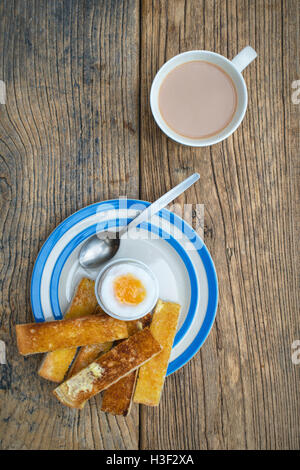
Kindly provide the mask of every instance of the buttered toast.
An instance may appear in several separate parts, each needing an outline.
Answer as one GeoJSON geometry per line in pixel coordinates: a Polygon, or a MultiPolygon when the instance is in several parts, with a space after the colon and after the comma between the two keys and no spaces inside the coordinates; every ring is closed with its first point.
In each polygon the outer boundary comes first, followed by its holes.
{"type": "Polygon", "coordinates": [[[104,390],[101,410],[114,415],[128,416],[133,401],[146,405],[155,406],[159,403],[180,313],[180,304],[158,300],[153,316],[149,314],[138,320],[130,321],[118,320],[107,315],[91,298],[94,294],[93,281],[84,279],[79,284],[74,296],[75,302],[69,307],[67,319],[50,322],[16,325],[17,344],[20,354],[25,355],[48,352],[39,371],[40,375],[53,381],[62,382],[53,392],[61,403],[72,408],[82,409],[87,400],[104,390]],[[89,315],[81,317],[88,310],[89,315]],[[90,297],[89,303],[85,300],[90,297]],[[63,381],[67,374],[67,380],[63,381]]]}
{"type": "Polygon", "coordinates": [[[81,409],[87,400],[135,370],[160,352],[161,348],[160,344],[156,341],[148,328],[147,328],[133,335],[126,340],[121,342],[84,369],[57,387],[53,392],[56,397],[64,404],[70,407],[81,409]]]}

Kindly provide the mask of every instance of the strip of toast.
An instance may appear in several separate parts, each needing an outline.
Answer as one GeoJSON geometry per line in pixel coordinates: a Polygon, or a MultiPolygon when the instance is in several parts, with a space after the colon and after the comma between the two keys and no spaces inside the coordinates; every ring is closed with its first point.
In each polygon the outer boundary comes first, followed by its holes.
{"type": "Polygon", "coordinates": [[[96,359],[102,354],[107,353],[111,348],[114,342],[106,342],[99,344],[89,345],[81,347],[78,353],[69,370],[67,378],[69,378],[76,374],[81,370],[86,367],[96,359]]]}
{"type": "Polygon", "coordinates": [[[98,304],[95,294],[95,281],[87,278],[83,278],[79,283],[72,300],[69,308],[64,316],[64,319],[72,319],[90,315],[93,314],[98,304]]]}
{"type": "MultiPolygon", "coordinates": [[[[115,415],[127,416],[130,412],[138,370],[135,371],[124,377],[104,391],[102,402],[101,410],[115,415]]],[[[139,320],[128,322],[128,330],[129,336],[149,326],[152,319],[152,314],[148,314],[139,320]]]]}
{"type": "MultiPolygon", "coordinates": [[[[77,318],[90,315],[94,313],[100,313],[100,308],[97,304],[97,300],[95,294],[95,282],[92,280],[84,277],[79,283],[76,289],[70,305],[64,317],[66,319],[77,318]]],[[[77,348],[69,348],[67,349],[62,349],[48,353],[45,356],[38,371],[38,374],[45,379],[55,382],[62,382],[77,352],[77,348]]]]}
{"type": "Polygon", "coordinates": [[[163,387],[168,364],[176,331],[181,307],[179,304],[159,300],[156,306],[150,328],[150,330],[154,337],[161,345],[163,349],[158,355],[140,368],[134,396],[134,402],[151,406],[158,406],[160,401],[161,394],[163,387]]]}
{"type": "Polygon", "coordinates": [[[104,390],[125,376],[129,374],[160,352],[161,348],[160,344],[156,341],[148,328],[147,328],[133,335],[126,340],[121,342],[81,371],[57,387],[53,392],[56,397],[64,404],[72,408],[82,408],[87,400],[93,396],[104,390]]]}
{"type": "Polygon", "coordinates": [[[137,376],[138,371],[135,370],[114,384],[104,391],[101,408],[101,411],[109,413],[115,415],[127,416],[130,412],[137,376]]]}
{"type": "Polygon", "coordinates": [[[112,318],[107,315],[100,315],[98,314],[80,318],[40,323],[16,325],[17,341],[19,352],[23,355],[33,354],[52,351],[56,350],[106,342],[121,339],[128,337],[128,332],[126,322],[112,318]]]}
{"type": "Polygon", "coordinates": [[[77,347],[71,348],[58,350],[48,353],[44,356],[39,369],[38,374],[42,377],[53,382],[59,383],[62,382],[77,352],[77,347]]]}

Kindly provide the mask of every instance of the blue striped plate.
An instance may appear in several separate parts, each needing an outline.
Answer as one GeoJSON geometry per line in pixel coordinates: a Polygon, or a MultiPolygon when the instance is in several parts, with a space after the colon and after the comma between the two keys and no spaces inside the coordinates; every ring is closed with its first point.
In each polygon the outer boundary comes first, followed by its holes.
{"type": "MultiPolygon", "coordinates": [[[[151,223],[142,223],[128,239],[123,240],[116,257],[130,257],[147,263],[157,277],[160,285],[160,298],[181,303],[182,310],[168,368],[167,375],[173,373],[185,364],[196,354],[208,335],[214,321],[217,305],[218,292],[216,272],[208,251],[203,242],[194,230],[182,219],[173,213],[164,209],[151,218],[151,223]]],[[[78,263],[78,254],[83,242],[92,235],[100,231],[107,230],[113,231],[126,224],[142,210],[148,206],[148,202],[130,199],[117,199],[98,203],[84,208],[73,214],[61,223],[50,235],[39,252],[33,271],[31,285],[31,302],[34,318],[38,322],[62,318],[71,300],[76,285],[83,276],[95,279],[99,270],[83,270],[78,263]]]]}

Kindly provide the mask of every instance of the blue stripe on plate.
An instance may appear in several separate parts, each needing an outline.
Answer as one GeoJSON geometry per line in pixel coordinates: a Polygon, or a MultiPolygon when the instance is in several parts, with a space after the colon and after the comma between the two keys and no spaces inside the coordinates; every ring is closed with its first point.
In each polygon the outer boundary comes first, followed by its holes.
{"type": "MultiPolygon", "coordinates": [[[[78,246],[82,242],[94,234],[100,231],[115,227],[127,225],[131,219],[110,219],[110,220],[90,226],[79,233],[67,244],[60,254],[56,261],[52,274],[50,284],[50,300],[53,314],[56,320],[63,318],[59,303],[59,294],[58,296],[60,278],[64,266],[68,258],[71,254],[78,246]]],[[[144,223],[138,226],[141,229],[146,230],[160,237],[170,244],[182,260],[187,270],[190,282],[191,294],[189,309],[184,322],[177,334],[174,340],[174,346],[180,341],[189,329],[195,315],[197,309],[199,297],[199,292],[197,278],[193,264],[182,247],[175,239],[160,228],[150,223],[144,223]]]]}
{"type": "Polygon", "coordinates": [[[215,268],[211,256],[204,244],[203,247],[198,251],[204,266],[206,272],[208,284],[208,302],[205,317],[198,333],[192,342],[185,351],[168,365],[167,376],[176,371],[188,362],[199,350],[209,334],[215,319],[218,301],[218,283],[215,268]]]}

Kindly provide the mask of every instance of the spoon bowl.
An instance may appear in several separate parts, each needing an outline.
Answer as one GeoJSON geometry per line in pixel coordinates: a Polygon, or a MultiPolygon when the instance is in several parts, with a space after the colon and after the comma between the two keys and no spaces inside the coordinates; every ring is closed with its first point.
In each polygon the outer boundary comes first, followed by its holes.
{"type": "Polygon", "coordinates": [[[117,252],[119,248],[120,244],[120,240],[118,234],[110,232],[101,232],[94,235],[87,240],[83,245],[80,251],[79,258],[80,263],[83,268],[98,268],[102,263],[107,261],[111,259],[117,252]],[[111,238],[113,234],[114,238],[111,238]]]}

